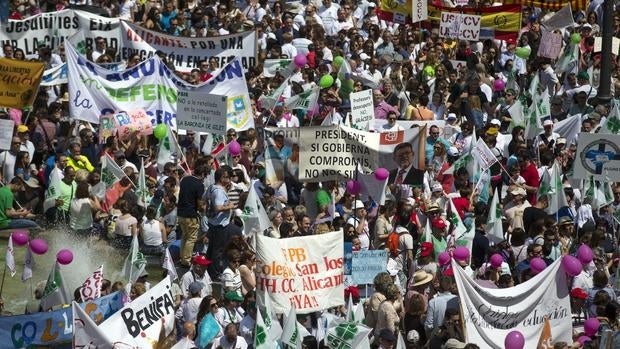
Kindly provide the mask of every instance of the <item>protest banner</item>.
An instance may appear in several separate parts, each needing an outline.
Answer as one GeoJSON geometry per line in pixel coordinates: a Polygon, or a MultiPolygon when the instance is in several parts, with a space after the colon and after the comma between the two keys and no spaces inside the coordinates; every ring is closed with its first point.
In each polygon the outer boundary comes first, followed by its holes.
{"type": "Polygon", "coordinates": [[[428,18],[428,10],[427,1],[425,0],[412,0],[412,23],[415,23],[427,20],[428,18]]]}
{"type": "Polygon", "coordinates": [[[120,55],[123,60],[129,59],[132,55],[137,54],[143,59],[152,57],[157,50],[164,53],[169,61],[179,70],[188,72],[195,68],[199,68],[200,61],[216,58],[219,63],[218,67],[222,67],[236,58],[240,59],[241,64],[246,71],[248,67],[257,65],[256,56],[256,31],[249,31],[213,37],[195,38],[169,35],[164,33],[149,30],[135,24],[123,21],[122,26],[120,55]]]}
{"type": "Polygon", "coordinates": [[[177,99],[177,124],[178,128],[200,132],[208,132],[213,134],[222,135],[226,134],[227,97],[224,96],[194,91],[179,91],[177,99]]]}
{"type": "Polygon", "coordinates": [[[559,33],[549,31],[541,27],[542,37],[537,55],[540,57],[544,57],[549,58],[554,60],[558,58],[561,52],[562,47],[563,43],[562,39],[562,35],[559,33]]]}
{"type": "Polygon", "coordinates": [[[588,179],[592,178],[599,181],[620,181],[620,135],[610,134],[603,134],[579,133],[578,137],[579,141],[577,152],[578,155],[575,160],[573,177],[577,179],[588,179]]]}
{"type": "MultiPolygon", "coordinates": [[[[413,163],[416,168],[425,169],[425,147],[427,131],[434,122],[439,123],[444,121],[418,122],[413,122],[420,127],[406,128],[405,130],[388,132],[374,133],[379,139],[375,149],[378,149],[378,167],[382,167],[390,170],[398,167],[393,157],[394,150],[398,144],[406,142],[411,144],[414,152],[414,159],[413,163]]],[[[374,171],[374,167],[370,169],[374,171]]]]}
{"type": "Polygon", "coordinates": [[[344,304],[343,241],[342,231],[337,231],[324,234],[282,239],[276,239],[257,234],[256,241],[257,266],[256,270],[257,286],[257,293],[264,293],[270,300],[276,313],[287,313],[293,305],[298,313],[305,314],[344,304]]]}
{"type": "MultiPolygon", "coordinates": [[[[8,120],[0,119],[0,134],[7,135],[12,135],[14,130],[14,124],[15,124],[13,120],[8,120]]],[[[2,150],[6,150],[10,149],[12,139],[8,136],[4,136],[6,137],[0,137],[0,149],[2,150]]]]}
{"type": "Polygon", "coordinates": [[[437,25],[441,22],[442,12],[449,12],[454,14],[471,15],[481,16],[479,26],[480,30],[478,40],[488,39],[493,39],[504,40],[517,38],[521,25],[521,5],[509,5],[495,6],[487,8],[475,7],[467,7],[453,8],[445,6],[440,6],[429,3],[428,8],[429,13],[428,18],[433,25],[437,25]]]}
{"type": "Polygon", "coordinates": [[[70,113],[73,118],[99,124],[100,115],[114,114],[119,111],[131,111],[143,109],[149,117],[152,124],[162,123],[176,127],[177,98],[178,88],[228,96],[227,129],[244,130],[253,126],[253,118],[243,71],[239,60],[234,60],[223,68],[208,81],[196,87],[178,79],[159,58],[155,56],[131,68],[121,71],[112,71],[96,65],[77,53],[75,49],[70,43],[66,43],[67,62],[69,67],[69,81],[70,113]]]}
{"type": "Polygon", "coordinates": [[[480,23],[481,17],[476,15],[454,13],[450,12],[441,12],[439,35],[442,37],[474,41],[478,41],[480,33],[480,23]]]}
{"type": "Polygon", "coordinates": [[[0,43],[10,42],[13,47],[22,49],[27,56],[38,54],[37,49],[42,46],[49,46],[52,50],[56,49],[71,36],[79,32],[83,32],[85,39],[85,49],[91,50],[95,48],[94,41],[96,37],[102,37],[110,48],[119,49],[120,25],[120,19],[102,17],[88,12],[77,10],[64,10],[60,11],[40,13],[22,20],[9,20],[7,24],[0,26],[0,43]]]}
{"type": "Polygon", "coordinates": [[[352,93],[350,97],[351,103],[351,107],[352,127],[359,130],[368,131],[374,122],[374,110],[372,90],[368,89],[356,93],[352,93]]]}
{"type": "Polygon", "coordinates": [[[31,106],[36,96],[41,78],[45,68],[45,63],[39,62],[22,61],[4,58],[0,58],[0,107],[21,108],[31,106]]]}
{"type": "MultiPolygon", "coordinates": [[[[296,127],[266,127],[261,130],[265,133],[262,136],[263,139],[269,138],[273,138],[274,135],[279,134],[284,135],[285,144],[292,146],[294,144],[298,144],[299,138],[300,128],[296,127]]],[[[258,131],[261,132],[260,128],[258,131]]]]}
{"type": "Polygon", "coordinates": [[[366,132],[343,126],[331,126],[329,127],[309,127],[300,129],[299,144],[300,148],[299,171],[299,180],[306,181],[314,181],[337,180],[344,178],[354,178],[357,165],[367,168],[376,169],[378,160],[376,150],[379,145],[379,134],[366,132]]]}
{"type": "Polygon", "coordinates": [[[67,79],[68,71],[68,67],[66,63],[46,70],[45,70],[42,77],[40,84],[42,86],[53,86],[68,83],[68,77],[67,79]]]}
{"type": "Polygon", "coordinates": [[[117,134],[122,140],[126,140],[134,136],[136,132],[144,136],[147,136],[153,133],[153,129],[151,121],[149,117],[143,109],[138,109],[127,112],[120,112],[115,114],[114,117],[117,128],[117,134]]]}
{"type": "Polygon", "coordinates": [[[452,265],[459,295],[467,342],[475,343],[482,347],[498,349],[504,348],[504,341],[508,333],[514,330],[519,330],[525,339],[525,348],[536,348],[541,333],[545,322],[545,317],[549,319],[552,335],[554,342],[572,342],[572,315],[565,271],[561,267],[561,257],[531,279],[514,287],[501,289],[480,287],[454,260],[452,265]]]}
{"type": "Polygon", "coordinates": [[[380,250],[370,250],[354,252],[352,258],[352,282],[359,285],[372,284],[376,275],[381,272],[385,271],[387,266],[388,256],[387,250],[382,249],[380,250]]]}
{"type": "Polygon", "coordinates": [[[263,76],[268,77],[273,77],[279,72],[281,76],[286,77],[290,76],[295,69],[295,66],[292,59],[266,59],[263,65],[263,76]]]}
{"type": "MultiPolygon", "coordinates": [[[[41,312],[27,315],[5,316],[0,317],[0,341],[3,343],[2,348],[22,348],[36,346],[53,346],[59,344],[71,342],[73,331],[72,325],[73,319],[71,306],[69,307],[50,312],[41,312]]],[[[80,304],[80,307],[86,311],[90,318],[99,324],[114,314],[123,307],[123,294],[119,292],[113,292],[115,293],[80,304]]]]}
{"type": "Polygon", "coordinates": [[[539,8],[544,11],[557,11],[561,9],[569,2],[573,11],[577,11],[581,10],[586,11],[590,2],[589,0],[550,0],[552,1],[544,0],[504,0],[503,3],[507,5],[509,4],[511,5],[515,4],[518,5],[529,6],[539,8]]]}
{"type": "Polygon", "coordinates": [[[154,348],[153,344],[158,342],[161,331],[165,331],[165,337],[174,329],[175,299],[171,289],[171,282],[169,278],[165,278],[156,285],[152,287],[145,293],[133,300],[121,309],[99,325],[99,329],[113,339],[115,345],[125,345],[140,348],[154,348]]]}

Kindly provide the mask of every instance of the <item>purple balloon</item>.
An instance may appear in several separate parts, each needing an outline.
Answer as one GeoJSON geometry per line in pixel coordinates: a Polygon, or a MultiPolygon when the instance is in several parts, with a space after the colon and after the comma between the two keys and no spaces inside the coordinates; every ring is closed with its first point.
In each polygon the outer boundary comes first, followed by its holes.
{"type": "Polygon", "coordinates": [[[17,230],[12,233],[12,240],[15,245],[19,246],[23,246],[27,244],[28,242],[28,232],[23,230],[17,230]]]}
{"type": "Polygon", "coordinates": [[[503,257],[499,254],[495,253],[497,254],[493,254],[490,258],[490,265],[494,268],[496,269],[500,267],[503,262],[503,257]]]}
{"type": "Polygon", "coordinates": [[[470,257],[470,253],[467,247],[462,246],[458,246],[453,252],[453,257],[458,261],[465,261],[470,257]]]}
{"type": "Polygon", "coordinates": [[[230,155],[235,156],[240,154],[241,150],[241,146],[236,140],[232,140],[228,145],[228,150],[230,155]]]}
{"type": "Polygon", "coordinates": [[[298,68],[302,68],[306,65],[307,61],[307,59],[305,55],[301,53],[294,57],[294,63],[298,68]]]}
{"type": "Polygon", "coordinates": [[[73,253],[68,249],[61,249],[63,250],[59,250],[56,257],[58,262],[63,265],[66,265],[71,263],[73,259],[73,253]]]}
{"type": "Polygon", "coordinates": [[[536,257],[530,261],[530,269],[535,276],[537,274],[544,270],[547,266],[545,262],[542,258],[536,257]]]}
{"type": "Polygon", "coordinates": [[[584,323],[584,331],[587,336],[591,337],[597,334],[598,330],[599,330],[600,322],[597,318],[588,318],[584,323]]]}
{"type": "Polygon", "coordinates": [[[493,87],[494,91],[503,91],[505,88],[505,83],[503,80],[499,79],[495,79],[493,83],[493,87]]]}
{"type": "Polygon", "coordinates": [[[566,255],[562,257],[562,262],[561,262],[565,272],[569,275],[573,277],[578,276],[581,272],[583,267],[580,261],[576,258],[570,255],[566,255]]]}
{"type": "Polygon", "coordinates": [[[590,337],[586,336],[580,336],[577,341],[583,346],[586,342],[591,341],[593,340],[590,337]]]}
{"type": "Polygon", "coordinates": [[[348,180],[346,186],[346,190],[352,195],[358,195],[361,191],[361,185],[359,181],[353,180],[348,180]]]}
{"type": "Polygon", "coordinates": [[[578,248],[577,253],[577,257],[582,264],[589,264],[593,259],[593,253],[591,249],[588,245],[584,244],[583,244],[578,248]]]}
{"type": "Polygon", "coordinates": [[[36,254],[42,255],[45,254],[48,250],[48,245],[46,241],[42,239],[34,239],[30,241],[30,250],[36,254]]]}
{"type": "Polygon", "coordinates": [[[449,264],[451,259],[450,255],[448,252],[444,251],[445,252],[441,252],[438,257],[438,262],[440,266],[444,266],[449,264]]]}
{"type": "Polygon", "coordinates": [[[523,349],[524,347],[525,341],[524,337],[520,331],[515,331],[510,332],[506,335],[504,343],[505,349],[523,349]]]}
{"type": "Polygon", "coordinates": [[[387,169],[383,168],[378,168],[374,171],[374,175],[377,180],[382,181],[388,178],[389,176],[389,172],[387,169]]]}

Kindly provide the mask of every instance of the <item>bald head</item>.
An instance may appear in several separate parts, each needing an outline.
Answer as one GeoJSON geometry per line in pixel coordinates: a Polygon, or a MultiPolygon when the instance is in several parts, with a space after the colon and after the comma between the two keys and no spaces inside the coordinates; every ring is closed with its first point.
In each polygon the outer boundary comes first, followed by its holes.
{"type": "Polygon", "coordinates": [[[188,321],[184,323],[183,327],[184,335],[189,338],[194,338],[195,334],[195,325],[191,322],[188,321]]]}

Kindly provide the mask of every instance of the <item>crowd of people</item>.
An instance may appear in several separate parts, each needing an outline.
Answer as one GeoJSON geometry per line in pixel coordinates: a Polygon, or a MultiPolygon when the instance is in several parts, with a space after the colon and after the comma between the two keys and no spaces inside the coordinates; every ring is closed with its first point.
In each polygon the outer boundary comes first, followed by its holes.
{"type": "MultiPolygon", "coordinates": [[[[615,110],[612,104],[597,104],[594,98],[604,79],[610,79],[612,98],[620,88],[620,65],[614,52],[611,77],[601,76],[601,55],[593,44],[603,28],[603,0],[591,0],[588,9],[572,10],[575,24],[555,31],[563,37],[562,51],[578,46],[578,54],[568,69],[556,59],[536,56],[545,28],[540,23],[554,14],[542,8],[523,6],[520,31],[515,39],[470,41],[442,38],[436,26],[391,23],[378,17],[379,5],[376,1],[328,0],[289,4],[281,1],[249,0],[242,5],[229,0],[216,1],[50,0],[41,2],[15,0],[10,3],[10,19],[74,7],[97,9],[103,14],[139,23],[145,28],[177,36],[206,37],[256,29],[259,65],[249,67],[246,75],[255,127],[245,130],[229,129],[221,144],[240,143],[241,152],[221,157],[203,153],[206,137],[192,131],[175,135],[183,153],[158,167],[159,140],[137,132],[127,139],[114,135],[101,140],[97,125],[70,118],[67,86],[41,87],[31,110],[7,109],[0,112],[0,118],[16,121],[10,148],[0,154],[2,187],[0,191],[0,229],[68,226],[75,234],[106,240],[119,249],[126,251],[137,234],[143,254],[159,256],[178,240],[177,338],[187,344],[200,336],[200,321],[211,311],[222,329],[211,348],[252,348],[256,315],[256,255],[249,236],[244,235],[242,216],[249,190],[255,190],[272,224],[261,233],[278,240],[340,230],[353,250],[388,249],[388,268],[376,276],[370,292],[363,295],[364,285],[347,285],[343,298],[364,309],[366,326],[370,327],[372,348],[395,349],[399,332],[408,348],[485,348],[484,343],[467,343],[454,271],[439,262],[440,253],[454,250],[452,206],[467,228],[476,227],[469,258],[457,262],[484,287],[507,288],[527,281],[536,274],[529,262],[540,257],[547,265],[587,244],[594,253],[594,260],[569,282],[575,343],[553,342],[554,348],[620,348],[618,288],[618,217],[620,186],[609,185],[613,196],[603,201],[570,175],[577,154],[577,135],[554,132],[555,124],[578,115],[582,133],[599,133],[615,110]],[[351,68],[352,92],[372,89],[375,120],[385,119],[387,123],[369,127],[371,132],[403,131],[402,120],[429,121],[425,136],[424,169],[414,161],[415,149],[407,142],[396,147],[392,157],[398,168],[390,171],[385,204],[360,199],[346,190],[346,181],[299,182],[300,148],[281,135],[264,137],[264,127],[302,127],[350,122],[350,93],[333,67],[334,57],[342,57],[351,68]],[[490,180],[480,189],[479,175],[465,165],[449,172],[457,160],[467,157],[477,139],[483,139],[498,161],[490,169],[490,180]],[[549,113],[533,124],[518,124],[512,107],[518,102],[528,106],[541,93],[549,94],[549,113]],[[330,73],[338,82],[322,88],[315,108],[289,110],[283,101],[319,85],[319,79],[330,73]],[[550,196],[541,191],[541,178],[552,169],[559,171],[567,204],[550,213],[550,196]],[[306,64],[288,76],[262,74],[265,59],[293,58],[304,55],[306,64]],[[489,236],[492,193],[500,196],[503,241],[493,241],[489,236]],[[126,175],[110,187],[101,176],[106,157],[113,159],[126,175]],[[281,161],[286,178],[277,185],[266,180],[266,161],[281,161]],[[583,322],[593,316],[602,322],[597,334],[584,344],[576,341],[583,333],[583,322]],[[287,84],[274,107],[265,107],[262,101],[282,84],[287,84]],[[136,186],[144,165],[146,194],[136,186]],[[334,213],[322,199],[327,194],[336,202],[334,213]],[[502,256],[501,267],[490,261],[496,253],[502,256]],[[529,58],[516,53],[521,48],[529,48],[529,58]],[[430,239],[425,238],[427,224],[431,231],[430,239]],[[463,61],[457,69],[450,60],[463,61]]],[[[344,306],[298,317],[312,335],[304,338],[302,348],[326,347],[317,325],[326,312],[338,318],[348,313],[344,306]]],[[[222,65],[212,57],[190,72],[175,72],[184,80],[196,84],[208,80],[222,65]]],[[[118,53],[98,37],[86,57],[99,64],[118,62],[118,53]]],[[[41,46],[36,58],[51,68],[65,61],[62,45],[56,52],[41,46]]],[[[27,60],[23,50],[5,42],[3,57],[27,60]]],[[[132,298],[147,291],[142,277],[132,287],[132,298]]],[[[613,35],[620,36],[620,11],[613,12],[613,35]]],[[[140,56],[133,56],[125,62],[130,67],[140,63],[140,56]]],[[[488,7],[502,4],[480,1],[475,6],[488,7]]],[[[107,281],[105,292],[122,287],[107,281]]]]}

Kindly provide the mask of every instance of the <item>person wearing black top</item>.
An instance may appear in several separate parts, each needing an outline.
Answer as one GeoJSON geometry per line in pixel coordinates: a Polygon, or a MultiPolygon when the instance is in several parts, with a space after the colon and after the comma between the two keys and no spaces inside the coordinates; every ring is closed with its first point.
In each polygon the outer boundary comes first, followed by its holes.
{"type": "Polygon", "coordinates": [[[183,177],[180,182],[180,188],[177,208],[178,224],[182,232],[180,260],[181,265],[189,268],[194,247],[200,227],[200,214],[205,210],[205,202],[203,198],[205,189],[203,183],[205,176],[208,171],[208,167],[206,162],[198,162],[195,167],[194,174],[183,177]]]}

